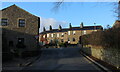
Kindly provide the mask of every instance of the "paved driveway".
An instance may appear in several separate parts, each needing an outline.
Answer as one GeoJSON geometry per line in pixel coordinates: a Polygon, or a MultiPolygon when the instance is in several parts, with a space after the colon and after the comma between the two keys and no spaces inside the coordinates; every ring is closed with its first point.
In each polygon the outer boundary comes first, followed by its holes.
{"type": "Polygon", "coordinates": [[[81,55],[79,51],[81,50],[78,48],[49,48],[47,49],[42,49],[43,52],[42,53],[41,57],[35,62],[28,67],[26,67],[22,70],[38,71],[43,71],[41,70],[46,71],[46,70],[49,71],[54,71],[54,72],[62,70],[67,70],[71,71],[72,70],[83,71],[87,71],[91,72],[90,71],[94,72],[92,71],[98,72],[102,72],[99,68],[92,63],[83,56],[81,55]]]}

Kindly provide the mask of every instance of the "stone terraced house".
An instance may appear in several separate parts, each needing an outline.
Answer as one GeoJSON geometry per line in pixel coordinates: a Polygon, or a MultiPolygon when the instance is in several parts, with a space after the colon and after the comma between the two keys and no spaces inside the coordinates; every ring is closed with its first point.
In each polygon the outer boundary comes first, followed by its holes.
{"type": "Polygon", "coordinates": [[[9,52],[14,52],[19,49],[20,49],[23,51],[21,52],[30,51],[28,52],[33,51],[37,51],[38,49],[38,38],[35,37],[39,35],[40,19],[40,18],[32,14],[31,14],[28,12],[15,5],[11,5],[13,6],[10,6],[1,10],[0,12],[2,13],[1,19],[1,23],[0,27],[2,30],[2,37],[3,41],[2,39],[3,45],[2,43],[3,47],[2,46],[3,50],[4,53],[4,50],[8,52],[11,51],[9,52]]]}
{"type": "Polygon", "coordinates": [[[57,42],[60,42],[65,43],[66,42],[70,44],[78,44],[80,40],[80,38],[82,35],[89,34],[93,32],[102,30],[104,28],[101,26],[83,26],[83,23],[81,23],[80,27],[72,27],[71,23],[69,26],[69,28],[63,28],[63,30],[61,26],[59,26],[59,29],[52,29],[52,26],[50,26],[50,30],[46,31],[45,27],[44,26],[43,33],[42,31],[39,35],[39,42],[43,44],[48,44],[52,42],[57,40],[57,42]]]}

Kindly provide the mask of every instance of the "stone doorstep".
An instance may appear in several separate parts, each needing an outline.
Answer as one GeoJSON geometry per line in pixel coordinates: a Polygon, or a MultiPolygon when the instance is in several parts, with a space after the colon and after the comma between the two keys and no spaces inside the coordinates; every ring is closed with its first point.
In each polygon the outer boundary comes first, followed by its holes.
{"type": "MultiPolygon", "coordinates": [[[[106,69],[114,72],[115,71],[120,71],[120,69],[118,69],[114,66],[107,63],[101,60],[89,55],[84,52],[81,52],[81,54],[85,56],[86,58],[86,56],[93,60],[97,63],[100,64],[97,66],[101,65],[101,66],[105,67],[101,69],[105,70],[103,69],[106,68],[106,69]]],[[[97,65],[97,64],[96,63],[96,65],[97,65]]]]}

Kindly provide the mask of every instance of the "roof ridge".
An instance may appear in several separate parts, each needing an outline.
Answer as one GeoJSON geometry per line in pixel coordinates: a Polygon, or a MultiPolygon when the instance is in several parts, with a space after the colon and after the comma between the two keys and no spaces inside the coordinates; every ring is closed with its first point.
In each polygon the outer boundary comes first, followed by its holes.
{"type": "Polygon", "coordinates": [[[34,15],[31,13],[21,8],[15,4],[12,5],[7,7],[1,10],[2,11],[14,6],[15,6],[20,9],[26,12],[31,15],[38,17],[39,16],[34,15]]]}
{"type": "Polygon", "coordinates": [[[1,11],[5,10],[13,6],[17,6],[14,4],[12,5],[2,9],[1,11]]]}

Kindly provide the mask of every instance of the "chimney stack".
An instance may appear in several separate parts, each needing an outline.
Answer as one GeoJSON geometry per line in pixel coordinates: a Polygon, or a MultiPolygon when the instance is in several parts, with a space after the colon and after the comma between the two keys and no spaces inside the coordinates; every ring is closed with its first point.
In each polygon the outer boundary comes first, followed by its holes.
{"type": "Polygon", "coordinates": [[[69,23],[69,27],[71,30],[72,26],[71,23],[69,23]]]}
{"type": "Polygon", "coordinates": [[[80,27],[81,28],[83,28],[83,22],[81,22],[80,27]]]}
{"type": "Polygon", "coordinates": [[[52,26],[50,24],[50,30],[52,30],[52,26]]]}
{"type": "Polygon", "coordinates": [[[43,29],[44,33],[46,30],[44,26],[43,29]]]}
{"type": "Polygon", "coordinates": [[[63,29],[62,28],[60,24],[59,26],[59,30],[63,29]]]}

